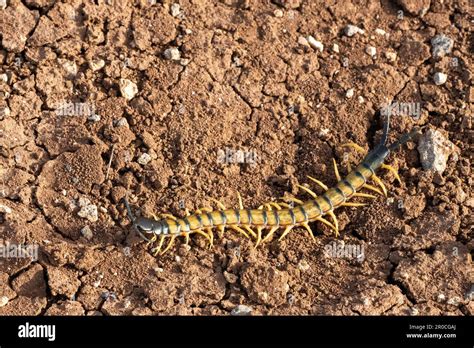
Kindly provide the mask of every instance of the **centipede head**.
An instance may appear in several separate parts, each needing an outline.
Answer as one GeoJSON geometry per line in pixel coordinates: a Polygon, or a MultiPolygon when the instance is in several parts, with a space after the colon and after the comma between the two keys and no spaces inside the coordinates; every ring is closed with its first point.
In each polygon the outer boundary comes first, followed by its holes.
{"type": "Polygon", "coordinates": [[[144,217],[134,217],[127,199],[124,197],[124,202],[126,207],[128,216],[132,223],[133,227],[140,236],[143,239],[150,242],[150,239],[144,236],[148,234],[157,235],[161,234],[163,228],[162,224],[158,221],[154,220],[144,217]]]}

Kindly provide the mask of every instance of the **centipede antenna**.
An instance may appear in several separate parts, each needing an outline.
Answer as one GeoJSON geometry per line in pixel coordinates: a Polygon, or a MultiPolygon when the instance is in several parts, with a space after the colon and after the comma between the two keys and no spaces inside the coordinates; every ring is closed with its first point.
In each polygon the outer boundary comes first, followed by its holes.
{"type": "Polygon", "coordinates": [[[381,139],[380,144],[384,145],[386,143],[388,136],[390,120],[390,115],[391,114],[387,113],[385,122],[384,123],[383,134],[381,139]]]}
{"type": "Polygon", "coordinates": [[[133,215],[129,204],[127,199],[126,198],[126,197],[123,198],[127,211],[127,215],[128,213],[129,218],[133,224],[135,221],[135,219],[133,215]]]}
{"type": "Polygon", "coordinates": [[[405,134],[399,139],[389,146],[388,149],[391,151],[395,150],[412,139],[421,129],[417,127],[410,132],[405,134]]]}

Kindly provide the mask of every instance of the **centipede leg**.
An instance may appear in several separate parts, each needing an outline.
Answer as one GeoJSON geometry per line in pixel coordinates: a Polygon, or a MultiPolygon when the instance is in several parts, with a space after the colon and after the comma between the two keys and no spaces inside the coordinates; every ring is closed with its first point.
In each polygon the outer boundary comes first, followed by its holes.
{"type": "Polygon", "coordinates": [[[323,183],[319,180],[315,179],[314,177],[308,176],[307,175],[308,179],[309,179],[314,182],[318,185],[324,190],[326,191],[328,190],[328,186],[323,183]]]}
{"type": "Polygon", "coordinates": [[[368,189],[381,195],[383,195],[382,191],[381,191],[377,188],[372,185],[366,183],[361,187],[368,189]]]}
{"type": "Polygon", "coordinates": [[[173,215],[164,213],[165,214],[161,214],[162,217],[164,218],[168,218],[172,220],[176,220],[178,219],[174,216],[173,215]]]}
{"type": "Polygon", "coordinates": [[[391,172],[395,177],[397,181],[401,184],[401,180],[397,170],[393,167],[389,165],[383,164],[382,163],[381,168],[382,168],[387,170],[391,172]]]}
{"type": "Polygon", "coordinates": [[[305,191],[309,194],[315,199],[317,198],[317,194],[313,192],[313,191],[308,188],[305,187],[301,185],[296,184],[298,185],[295,185],[299,188],[303,189],[305,191]]]}
{"type": "Polygon", "coordinates": [[[364,203],[350,202],[344,202],[346,203],[342,203],[341,206],[354,207],[360,207],[368,205],[364,203]]]}
{"type": "Polygon", "coordinates": [[[194,232],[203,236],[208,240],[211,245],[212,243],[212,241],[210,236],[203,231],[198,229],[196,230],[194,230],[194,232]]]}
{"type": "Polygon", "coordinates": [[[339,235],[339,231],[337,218],[334,213],[333,211],[329,211],[327,214],[333,219],[335,230],[334,228],[336,236],[337,238],[339,235]]]}
{"type": "Polygon", "coordinates": [[[387,196],[387,190],[385,186],[379,177],[374,174],[373,174],[371,178],[380,186],[383,192],[384,196],[387,196]]]}
{"type": "Polygon", "coordinates": [[[289,225],[291,226],[287,226],[282,234],[279,238],[278,240],[281,241],[294,227],[294,225],[289,225]]]}
{"type": "Polygon", "coordinates": [[[252,237],[257,238],[257,234],[250,228],[251,227],[247,225],[243,225],[244,228],[246,228],[244,229],[248,231],[251,236],[252,234],[252,237]]]}
{"type": "Polygon", "coordinates": [[[213,246],[214,238],[213,232],[211,228],[207,228],[206,230],[209,236],[209,248],[210,250],[213,246]]]}
{"type": "Polygon", "coordinates": [[[157,235],[155,234],[154,233],[152,237],[151,237],[146,245],[147,247],[154,243],[157,239],[157,235]]]}
{"type": "Polygon", "coordinates": [[[164,242],[165,236],[166,235],[162,235],[160,238],[159,243],[157,247],[152,249],[153,255],[154,256],[156,257],[160,252],[164,242]]]}
{"type": "Polygon", "coordinates": [[[189,245],[190,237],[189,235],[191,234],[189,232],[185,232],[180,235],[185,237],[185,245],[189,245]]]}
{"type": "Polygon", "coordinates": [[[286,202],[295,203],[301,205],[305,203],[303,201],[293,197],[281,197],[280,199],[286,202]]]}
{"type": "Polygon", "coordinates": [[[262,240],[262,243],[264,243],[268,241],[278,229],[278,226],[273,226],[267,234],[262,240]]]}
{"type": "Polygon", "coordinates": [[[313,241],[315,241],[315,237],[313,232],[310,227],[308,223],[304,223],[300,226],[303,226],[308,232],[313,241]]]}
{"type": "Polygon", "coordinates": [[[336,231],[336,227],[330,222],[326,219],[322,217],[319,217],[314,220],[319,221],[323,223],[335,231],[336,231]]]}
{"type": "Polygon", "coordinates": [[[247,238],[250,239],[249,235],[242,229],[239,227],[235,225],[230,225],[232,226],[228,226],[235,231],[236,231],[242,234],[247,238]]]}
{"type": "Polygon", "coordinates": [[[217,200],[213,198],[210,199],[210,200],[217,204],[218,208],[222,210],[226,210],[226,206],[225,208],[224,204],[217,200]]]}
{"type": "Polygon", "coordinates": [[[243,202],[242,203],[242,198],[239,192],[237,192],[238,201],[239,205],[239,209],[242,210],[244,209],[243,202]]]}
{"type": "Polygon", "coordinates": [[[375,199],[376,197],[376,196],[369,194],[358,192],[353,194],[353,197],[359,197],[375,199]]]}
{"type": "Polygon", "coordinates": [[[164,255],[172,246],[173,245],[176,238],[176,236],[174,235],[172,235],[168,244],[165,249],[161,252],[161,255],[164,255]]]}
{"type": "Polygon", "coordinates": [[[217,231],[219,238],[222,238],[225,232],[225,226],[223,225],[219,225],[221,226],[217,226],[217,231]]]}
{"type": "Polygon", "coordinates": [[[256,249],[261,242],[262,240],[262,232],[263,228],[261,227],[257,227],[257,237],[255,247],[256,249]]]}
{"type": "Polygon", "coordinates": [[[335,160],[333,157],[333,165],[335,173],[335,174],[337,181],[341,181],[341,176],[340,176],[336,161],[335,160]]]}
{"type": "Polygon", "coordinates": [[[357,152],[364,153],[366,152],[362,147],[355,143],[351,142],[343,144],[342,143],[341,147],[347,147],[355,149],[357,152]]]}

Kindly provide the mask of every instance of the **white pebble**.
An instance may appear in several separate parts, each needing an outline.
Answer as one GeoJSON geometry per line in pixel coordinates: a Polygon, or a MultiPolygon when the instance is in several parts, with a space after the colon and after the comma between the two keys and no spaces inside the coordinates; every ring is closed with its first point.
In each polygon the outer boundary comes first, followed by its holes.
{"type": "Polygon", "coordinates": [[[443,294],[439,294],[437,297],[437,301],[439,302],[443,302],[445,299],[445,295],[443,294]]]}
{"type": "Polygon", "coordinates": [[[338,53],[340,52],[339,47],[339,45],[335,43],[334,45],[333,43],[332,50],[333,52],[338,53]]]}
{"type": "Polygon", "coordinates": [[[7,106],[3,107],[1,107],[0,110],[0,120],[4,120],[2,119],[9,117],[11,113],[11,112],[10,108],[7,106]]]}
{"type": "Polygon", "coordinates": [[[354,90],[355,89],[351,88],[347,90],[346,93],[346,98],[352,98],[354,95],[354,90]]]}
{"type": "Polygon", "coordinates": [[[149,163],[152,159],[152,158],[148,153],[144,153],[138,158],[137,162],[142,165],[145,165],[149,163]]]}
{"type": "Polygon", "coordinates": [[[250,307],[245,305],[238,305],[231,311],[231,315],[236,316],[241,316],[248,315],[254,310],[250,307]]]}
{"type": "Polygon", "coordinates": [[[171,6],[171,14],[173,17],[177,17],[180,13],[180,5],[176,3],[173,3],[171,6]]]}
{"type": "Polygon", "coordinates": [[[186,66],[190,63],[190,59],[185,58],[181,58],[180,61],[180,65],[185,66],[186,66]]]}
{"type": "Polygon", "coordinates": [[[361,104],[363,104],[365,101],[363,97],[362,96],[358,96],[358,102],[361,104]]]}
{"type": "Polygon", "coordinates": [[[3,73],[1,74],[0,75],[0,80],[6,83],[8,82],[8,75],[4,73],[3,73]]]}
{"type": "Polygon", "coordinates": [[[445,83],[447,80],[447,74],[441,73],[442,72],[438,72],[433,75],[434,84],[435,83],[437,85],[441,85],[445,83]]]}
{"type": "Polygon", "coordinates": [[[376,48],[372,46],[367,46],[365,50],[366,53],[372,57],[374,57],[376,54],[376,48]]]}
{"type": "Polygon", "coordinates": [[[8,297],[4,296],[1,296],[0,299],[0,307],[3,307],[8,304],[9,300],[8,297]]]}
{"type": "Polygon", "coordinates": [[[124,117],[123,117],[119,119],[114,122],[115,127],[127,127],[128,129],[129,125],[127,119],[124,117]]]}
{"type": "Polygon", "coordinates": [[[362,29],[356,26],[352,25],[347,25],[344,30],[344,34],[349,37],[351,37],[355,35],[356,34],[363,34],[365,31],[362,29]]]}
{"type": "Polygon", "coordinates": [[[122,95],[126,100],[130,100],[134,98],[134,96],[138,93],[138,89],[137,85],[133,82],[127,79],[120,79],[120,84],[119,82],[120,90],[122,95]]]}
{"type": "Polygon", "coordinates": [[[309,46],[309,42],[308,41],[305,37],[301,36],[298,39],[298,44],[302,45],[303,46],[309,46]]]}
{"type": "Polygon", "coordinates": [[[175,47],[171,47],[167,49],[166,49],[163,54],[164,54],[164,58],[168,60],[172,60],[176,61],[180,60],[181,56],[180,51],[175,47]]]}
{"type": "Polygon", "coordinates": [[[310,270],[310,266],[306,260],[300,260],[297,266],[300,271],[304,272],[308,270],[309,268],[310,270]]]}
{"type": "Polygon", "coordinates": [[[6,0],[0,0],[0,9],[4,10],[5,8],[6,10],[7,4],[6,0]]]}
{"type": "Polygon", "coordinates": [[[396,60],[397,54],[394,52],[387,51],[389,52],[385,52],[385,56],[389,61],[394,62],[396,60]]]}
{"type": "Polygon", "coordinates": [[[89,205],[82,207],[80,211],[78,212],[78,216],[79,216],[88,220],[92,222],[96,222],[98,219],[98,210],[96,205],[89,205]]]}
{"type": "Polygon", "coordinates": [[[92,239],[93,235],[92,231],[89,226],[85,225],[81,230],[81,233],[85,238],[89,240],[92,239]]]}
{"type": "Polygon", "coordinates": [[[379,35],[384,36],[386,35],[386,33],[383,29],[377,28],[376,30],[375,28],[375,33],[379,35]]]}
{"type": "Polygon", "coordinates": [[[279,18],[283,17],[283,11],[280,9],[276,9],[273,13],[275,17],[279,18]]]}
{"type": "Polygon", "coordinates": [[[439,59],[450,53],[453,47],[454,43],[452,39],[442,34],[439,34],[432,38],[431,42],[432,48],[432,55],[435,59],[439,59]]]}
{"type": "Polygon", "coordinates": [[[100,115],[96,114],[93,114],[89,116],[88,119],[88,120],[92,122],[96,122],[100,121],[101,117],[100,119],[100,115]]]}
{"type": "Polygon", "coordinates": [[[420,155],[420,160],[424,170],[433,170],[441,174],[445,171],[449,157],[455,148],[454,144],[452,142],[445,138],[443,134],[437,130],[430,129],[420,137],[418,146],[417,148],[420,155]]]}
{"type": "Polygon", "coordinates": [[[64,60],[60,60],[60,62],[68,77],[74,77],[77,75],[77,71],[78,71],[76,63],[72,61],[64,60]]]}
{"type": "Polygon", "coordinates": [[[11,207],[10,209],[8,206],[0,204],[0,212],[8,214],[12,213],[11,207]]]}
{"type": "Polygon", "coordinates": [[[321,42],[317,40],[313,37],[310,34],[307,38],[307,40],[310,46],[315,49],[320,51],[321,52],[323,51],[324,47],[324,46],[321,42]]]}
{"type": "Polygon", "coordinates": [[[92,59],[89,63],[90,68],[94,71],[97,71],[101,69],[105,66],[105,61],[102,59],[92,59]]]}

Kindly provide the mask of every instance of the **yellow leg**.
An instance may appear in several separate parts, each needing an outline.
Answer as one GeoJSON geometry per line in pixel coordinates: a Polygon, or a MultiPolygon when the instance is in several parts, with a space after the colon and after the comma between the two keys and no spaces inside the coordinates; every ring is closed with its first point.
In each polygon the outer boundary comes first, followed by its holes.
{"type": "Polygon", "coordinates": [[[147,247],[154,243],[157,239],[157,235],[155,234],[153,234],[152,238],[148,241],[146,245],[147,247]]]}
{"type": "Polygon", "coordinates": [[[241,196],[239,192],[237,192],[238,199],[239,205],[239,209],[243,210],[244,209],[242,200],[241,196]]]}
{"type": "Polygon", "coordinates": [[[214,237],[213,232],[211,228],[207,228],[206,231],[209,236],[209,248],[210,250],[213,246],[214,237]]]}
{"type": "Polygon", "coordinates": [[[326,191],[328,190],[328,186],[313,177],[309,176],[307,176],[308,178],[309,179],[314,182],[326,191]]]}
{"type": "Polygon", "coordinates": [[[378,176],[374,175],[372,175],[372,179],[380,186],[382,190],[384,195],[387,196],[387,190],[385,186],[378,176]]]}
{"type": "Polygon", "coordinates": [[[176,238],[175,234],[174,236],[173,234],[170,239],[170,241],[167,246],[161,253],[161,255],[164,255],[172,246],[173,245],[176,238]]]}
{"type": "Polygon", "coordinates": [[[246,230],[247,230],[252,237],[257,238],[257,234],[247,225],[243,225],[243,226],[245,229],[246,230]]]}
{"type": "Polygon", "coordinates": [[[358,207],[364,206],[368,205],[363,203],[349,202],[344,202],[346,203],[342,203],[341,206],[354,207],[358,207]]]}
{"type": "Polygon", "coordinates": [[[387,170],[391,172],[395,177],[397,181],[401,184],[401,180],[397,171],[394,167],[390,166],[391,165],[382,164],[381,167],[382,168],[387,170]]]}
{"type": "Polygon", "coordinates": [[[201,230],[197,229],[198,230],[194,230],[193,232],[199,234],[203,236],[208,240],[210,244],[212,243],[211,238],[210,236],[201,230]]]}
{"type": "Polygon", "coordinates": [[[189,245],[190,238],[189,235],[190,233],[185,232],[180,235],[185,237],[185,245],[189,245]]]}
{"type": "Polygon", "coordinates": [[[280,202],[279,205],[284,208],[291,209],[295,206],[293,206],[291,205],[286,203],[280,202]]]}
{"type": "Polygon", "coordinates": [[[333,219],[335,230],[334,228],[336,236],[337,238],[339,235],[338,222],[336,217],[333,211],[329,211],[327,214],[333,219]]]}
{"type": "Polygon", "coordinates": [[[158,246],[156,248],[152,249],[153,255],[154,256],[156,257],[160,252],[164,242],[165,236],[166,235],[162,235],[159,242],[158,246]]]}
{"type": "Polygon", "coordinates": [[[341,177],[338,170],[337,165],[337,164],[334,158],[333,159],[333,164],[336,178],[338,182],[341,181],[341,177]]]}
{"type": "Polygon", "coordinates": [[[349,143],[348,143],[341,145],[341,147],[350,148],[352,148],[361,153],[365,153],[366,152],[362,147],[355,143],[351,142],[349,143]]]}
{"type": "Polygon", "coordinates": [[[291,202],[301,205],[305,203],[303,201],[293,197],[281,197],[280,199],[286,202],[291,202]]]}
{"type": "Polygon", "coordinates": [[[264,238],[263,237],[262,243],[264,243],[268,241],[278,229],[278,226],[273,226],[264,238]]]}
{"type": "Polygon", "coordinates": [[[185,216],[190,216],[191,214],[187,208],[185,210],[185,216]]]}
{"type": "Polygon", "coordinates": [[[151,215],[154,219],[154,220],[158,221],[162,219],[158,218],[160,217],[152,213],[151,215]]]}
{"type": "Polygon", "coordinates": [[[242,229],[240,227],[234,225],[230,226],[229,227],[235,231],[236,231],[242,234],[246,237],[250,239],[249,235],[242,229]]]}
{"type": "Polygon", "coordinates": [[[225,226],[223,225],[219,226],[217,226],[218,237],[219,236],[221,238],[223,237],[225,230],[225,226]]]}
{"type": "Polygon", "coordinates": [[[317,194],[315,193],[311,190],[310,189],[303,186],[297,184],[296,186],[299,188],[303,189],[305,191],[309,194],[315,199],[317,198],[317,194]]]}
{"type": "Polygon", "coordinates": [[[382,191],[381,191],[375,187],[369,184],[364,184],[363,187],[364,188],[368,189],[381,195],[383,195],[382,191]]]}
{"type": "Polygon", "coordinates": [[[324,218],[323,217],[319,217],[315,219],[317,220],[315,221],[319,221],[323,223],[335,231],[336,231],[336,227],[330,222],[324,218]]]}
{"type": "Polygon", "coordinates": [[[308,223],[304,223],[300,226],[302,226],[307,230],[313,241],[315,241],[315,237],[314,234],[311,229],[308,223]]]}
{"type": "Polygon", "coordinates": [[[375,199],[376,197],[376,196],[364,193],[358,192],[354,194],[353,197],[357,197],[370,198],[375,199]]]}
{"type": "Polygon", "coordinates": [[[162,214],[160,215],[164,218],[168,218],[172,220],[176,220],[178,219],[174,216],[170,214],[168,214],[164,213],[166,214],[162,214]]]}
{"type": "Polygon", "coordinates": [[[210,200],[217,204],[218,207],[223,210],[226,210],[226,206],[225,208],[224,204],[217,200],[213,198],[210,198],[210,200]]]}
{"type": "Polygon", "coordinates": [[[293,229],[294,225],[289,225],[291,226],[287,226],[282,234],[278,240],[280,241],[293,229]]]}
{"type": "Polygon", "coordinates": [[[255,247],[256,249],[261,242],[262,240],[262,232],[263,228],[261,227],[257,227],[257,237],[255,247]]]}

